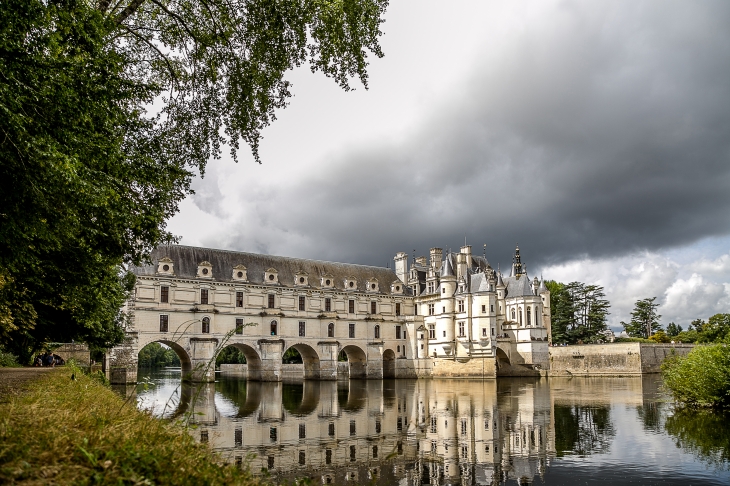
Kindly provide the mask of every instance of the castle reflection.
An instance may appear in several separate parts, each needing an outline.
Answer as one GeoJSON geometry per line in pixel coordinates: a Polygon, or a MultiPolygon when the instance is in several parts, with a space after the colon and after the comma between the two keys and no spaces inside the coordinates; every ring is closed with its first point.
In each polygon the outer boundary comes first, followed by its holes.
{"type": "Polygon", "coordinates": [[[544,476],[553,458],[569,455],[585,455],[607,453],[614,437],[610,404],[618,399],[623,405],[642,407],[642,378],[571,381],[563,386],[560,380],[511,379],[480,381],[454,380],[400,380],[280,383],[247,381],[222,377],[215,383],[173,391],[163,388],[138,394],[140,407],[151,406],[155,415],[188,416],[197,426],[190,431],[199,441],[208,443],[224,460],[236,464],[248,464],[253,472],[268,471],[278,482],[306,476],[321,484],[369,483],[376,484],[424,485],[530,483],[544,476]],[[173,395],[162,408],[160,397],[173,395]]]}

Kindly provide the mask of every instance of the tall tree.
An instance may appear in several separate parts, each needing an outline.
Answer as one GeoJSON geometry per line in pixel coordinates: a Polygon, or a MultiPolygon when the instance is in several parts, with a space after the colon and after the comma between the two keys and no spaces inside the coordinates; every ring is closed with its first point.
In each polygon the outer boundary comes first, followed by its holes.
{"type": "Polygon", "coordinates": [[[305,63],[331,77],[346,90],[351,89],[350,80],[357,77],[367,88],[368,53],[382,57],[378,41],[386,0],[25,0],[0,1],[0,323],[0,337],[15,353],[26,357],[46,341],[84,340],[95,346],[109,346],[121,340],[124,316],[119,310],[134,282],[123,268],[143,261],[154,246],[175,240],[164,224],[190,192],[190,182],[195,173],[203,174],[208,159],[220,157],[226,144],[236,160],[240,139],[247,143],[257,161],[261,129],[271,123],[292,94],[284,73],[305,63]]]}
{"type": "Polygon", "coordinates": [[[573,282],[565,284],[549,281],[545,283],[551,294],[551,324],[552,342],[572,344],[579,342],[589,343],[598,341],[602,339],[602,334],[606,329],[606,324],[610,306],[609,302],[604,298],[605,294],[602,286],[573,282]]]}
{"type": "Polygon", "coordinates": [[[670,337],[673,337],[678,335],[683,331],[682,326],[678,325],[673,322],[670,322],[667,326],[666,334],[670,337]]]}
{"type": "Polygon", "coordinates": [[[635,303],[635,307],[631,314],[631,321],[628,323],[622,321],[621,323],[629,336],[647,338],[657,331],[661,328],[658,320],[662,317],[656,311],[659,305],[655,303],[656,297],[640,299],[635,303]]]}

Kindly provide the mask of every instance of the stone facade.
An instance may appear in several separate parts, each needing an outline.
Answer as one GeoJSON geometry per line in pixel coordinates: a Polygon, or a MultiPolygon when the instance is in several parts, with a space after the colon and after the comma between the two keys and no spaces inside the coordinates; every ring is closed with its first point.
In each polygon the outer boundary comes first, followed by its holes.
{"type": "Polygon", "coordinates": [[[283,379],[282,356],[291,347],[302,355],[304,379],[335,380],[338,376],[338,355],[347,356],[349,378],[413,378],[433,376],[494,377],[500,372],[498,358],[527,370],[543,367],[548,364],[549,293],[536,278],[530,281],[517,249],[509,278],[494,270],[484,257],[473,257],[469,246],[443,256],[440,248],[431,249],[431,263],[418,257],[410,268],[404,252],[395,256],[395,272],[387,268],[327,262],[173,245],[154,250],[151,264],[133,269],[137,277],[134,294],[126,306],[130,319],[125,344],[110,351],[107,366],[112,382],[136,382],[137,354],[147,343],[158,342],[171,347],[181,359],[183,376],[194,381],[214,380],[213,358],[225,346],[233,345],[246,355],[248,379],[274,382],[283,379]]]}
{"type": "Polygon", "coordinates": [[[684,344],[612,343],[600,345],[582,345],[550,348],[550,376],[594,376],[607,375],[612,376],[635,375],[660,372],[661,363],[670,355],[686,355],[693,349],[695,345],[684,344]]]}

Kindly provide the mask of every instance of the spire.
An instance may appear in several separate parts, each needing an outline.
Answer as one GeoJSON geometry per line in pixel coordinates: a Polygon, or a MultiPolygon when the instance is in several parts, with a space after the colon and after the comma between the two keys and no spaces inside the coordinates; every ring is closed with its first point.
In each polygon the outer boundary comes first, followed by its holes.
{"type": "Polygon", "coordinates": [[[444,260],[442,265],[441,274],[441,278],[449,276],[453,277],[455,276],[452,264],[451,263],[451,256],[449,253],[446,258],[444,260]]]}
{"type": "Polygon", "coordinates": [[[502,278],[502,273],[500,272],[498,272],[496,285],[498,286],[496,287],[505,287],[505,285],[502,278]]]}

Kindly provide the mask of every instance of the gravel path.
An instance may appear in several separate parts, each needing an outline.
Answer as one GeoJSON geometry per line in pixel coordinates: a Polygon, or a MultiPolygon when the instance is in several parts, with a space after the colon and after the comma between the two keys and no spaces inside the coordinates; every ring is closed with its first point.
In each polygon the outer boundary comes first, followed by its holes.
{"type": "Polygon", "coordinates": [[[32,367],[25,368],[0,368],[0,402],[7,402],[11,396],[20,393],[27,383],[44,375],[62,370],[64,368],[32,367]]]}

